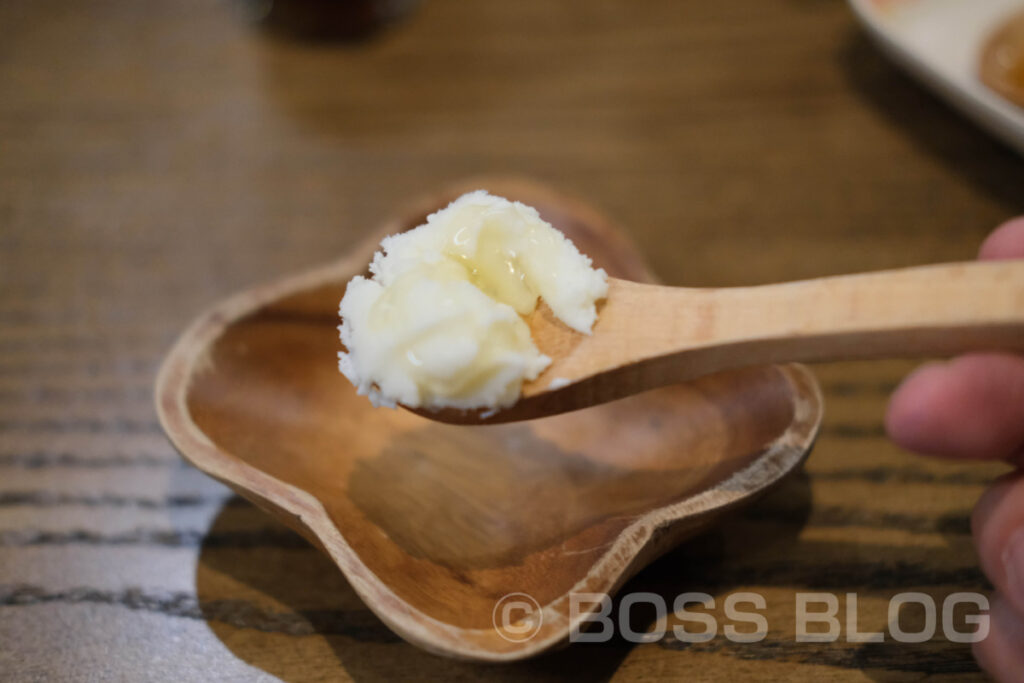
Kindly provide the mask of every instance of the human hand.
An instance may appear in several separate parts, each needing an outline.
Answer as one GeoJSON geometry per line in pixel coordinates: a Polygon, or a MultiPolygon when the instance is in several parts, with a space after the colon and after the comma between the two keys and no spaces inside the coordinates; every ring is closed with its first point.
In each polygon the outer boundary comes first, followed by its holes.
{"type": "MultiPolygon", "coordinates": [[[[1006,460],[1019,469],[996,480],[977,503],[972,516],[972,531],[982,569],[996,589],[990,609],[990,636],[974,645],[974,653],[980,665],[999,681],[1019,681],[1024,674],[1024,357],[1005,353],[978,353],[965,355],[947,362],[926,364],[910,375],[893,394],[886,418],[886,428],[893,441],[907,449],[925,454],[958,459],[1006,460]]],[[[1024,258],[1024,216],[1007,222],[990,235],[981,248],[979,258],[985,260],[1024,258]]]]}

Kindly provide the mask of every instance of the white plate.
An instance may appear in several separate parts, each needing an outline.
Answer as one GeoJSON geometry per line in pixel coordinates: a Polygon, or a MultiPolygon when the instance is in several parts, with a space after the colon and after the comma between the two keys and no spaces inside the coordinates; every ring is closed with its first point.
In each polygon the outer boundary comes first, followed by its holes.
{"type": "Polygon", "coordinates": [[[1024,109],[1006,100],[983,84],[978,77],[979,60],[985,40],[1010,16],[1024,9],[1023,0],[848,0],[857,16],[890,57],[975,121],[1024,154],[1024,109]]]}

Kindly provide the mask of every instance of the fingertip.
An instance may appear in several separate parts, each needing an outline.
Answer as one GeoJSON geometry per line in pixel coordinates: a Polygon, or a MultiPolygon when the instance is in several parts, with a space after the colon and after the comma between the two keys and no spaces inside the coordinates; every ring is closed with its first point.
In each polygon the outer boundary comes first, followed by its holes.
{"type": "Polygon", "coordinates": [[[971,521],[972,534],[982,569],[994,586],[1020,613],[1024,615],[1024,473],[1013,472],[998,479],[980,498],[972,514],[971,521]]]}
{"type": "Polygon", "coordinates": [[[989,631],[986,637],[973,643],[972,649],[974,656],[981,668],[998,681],[1012,681],[1019,680],[1019,673],[1024,667],[1024,653],[1021,649],[1021,644],[1024,640],[1024,618],[999,594],[993,597],[989,612],[989,631]]]}
{"type": "Polygon", "coordinates": [[[1024,357],[1008,354],[966,354],[947,363],[926,365],[908,377],[892,396],[886,417],[887,431],[894,442],[903,447],[920,453],[937,456],[982,459],[1010,459],[1024,444],[1024,357]]]}
{"type": "Polygon", "coordinates": [[[1024,216],[1008,220],[991,233],[982,245],[979,251],[979,260],[999,260],[1024,258],[1024,216]]]}
{"type": "Polygon", "coordinates": [[[890,439],[903,448],[920,453],[935,454],[941,449],[942,440],[937,434],[936,427],[937,421],[936,396],[943,391],[945,372],[943,363],[934,362],[923,365],[907,376],[894,392],[890,400],[885,417],[885,426],[890,439]]]}

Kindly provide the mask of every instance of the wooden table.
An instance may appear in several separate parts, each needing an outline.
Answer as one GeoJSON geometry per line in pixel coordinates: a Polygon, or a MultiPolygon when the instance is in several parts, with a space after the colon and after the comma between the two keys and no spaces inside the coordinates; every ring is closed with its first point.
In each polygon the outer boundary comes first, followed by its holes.
{"type": "Polygon", "coordinates": [[[365,608],[333,566],[310,546],[178,459],[155,421],[150,395],[154,371],[175,335],[202,307],[243,286],[315,264],[343,252],[401,200],[470,174],[497,172],[530,175],[587,198],[628,227],[665,282],[695,285],[746,284],[972,257],[979,241],[998,221],[1024,211],[1024,161],[971,126],[879,56],[841,1],[737,0],[710,2],[580,0],[495,2],[426,1],[407,21],[358,45],[303,44],[261,34],[223,2],[14,0],[0,4],[0,522],[0,678],[7,680],[288,680],[487,679],[742,680],[754,677],[803,680],[965,680],[978,676],[967,647],[938,637],[924,643],[797,643],[793,631],[796,592],[857,593],[860,630],[885,629],[888,600],[898,592],[921,591],[940,600],[950,592],[985,590],[969,536],[969,508],[999,467],[941,464],[907,455],[885,441],[880,422],[887,394],[911,362],[840,364],[820,367],[830,414],[805,475],[716,531],[681,547],[635,578],[627,589],[718,595],[755,590],[766,597],[769,634],[760,644],[730,642],[578,645],[521,665],[488,667],[436,658],[400,641],[365,608]]]}

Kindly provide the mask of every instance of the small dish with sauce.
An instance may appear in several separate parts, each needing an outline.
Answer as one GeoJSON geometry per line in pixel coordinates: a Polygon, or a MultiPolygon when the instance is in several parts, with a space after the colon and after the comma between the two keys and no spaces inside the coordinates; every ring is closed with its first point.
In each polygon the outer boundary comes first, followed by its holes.
{"type": "Polygon", "coordinates": [[[1024,0],[848,0],[858,18],[890,57],[977,123],[1024,155],[1024,0]]]}

